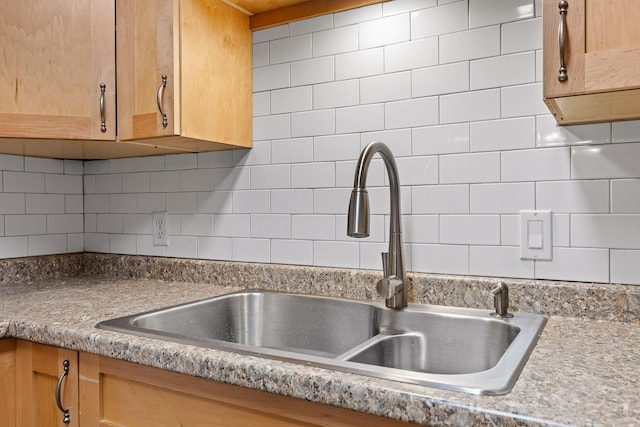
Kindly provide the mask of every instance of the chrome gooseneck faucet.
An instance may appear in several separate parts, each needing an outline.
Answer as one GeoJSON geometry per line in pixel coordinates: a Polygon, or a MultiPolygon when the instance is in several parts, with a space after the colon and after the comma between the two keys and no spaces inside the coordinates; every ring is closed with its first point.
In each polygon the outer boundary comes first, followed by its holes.
{"type": "Polygon", "coordinates": [[[369,236],[369,200],[366,188],[366,178],[372,157],[377,153],[381,155],[387,170],[390,187],[390,208],[389,247],[388,252],[382,252],[382,258],[384,278],[377,283],[377,292],[386,299],[386,306],[395,309],[400,309],[407,306],[407,279],[404,265],[400,207],[400,186],[396,163],[393,155],[388,146],[381,142],[375,141],[367,145],[362,152],[358,161],[354,181],[354,187],[351,194],[348,213],[348,228],[347,233],[349,237],[361,238],[369,236]]]}

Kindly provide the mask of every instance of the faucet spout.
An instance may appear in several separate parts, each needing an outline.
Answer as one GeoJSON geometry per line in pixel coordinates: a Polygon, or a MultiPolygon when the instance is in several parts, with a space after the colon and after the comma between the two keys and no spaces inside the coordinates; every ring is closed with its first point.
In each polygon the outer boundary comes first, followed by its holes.
{"type": "Polygon", "coordinates": [[[399,177],[395,159],[388,146],[381,142],[375,141],[367,145],[360,155],[355,172],[354,185],[349,203],[347,233],[351,237],[360,238],[369,236],[369,200],[366,188],[366,180],[371,160],[376,153],[380,154],[387,170],[390,188],[390,209],[389,242],[388,254],[383,256],[385,260],[384,277],[378,284],[377,288],[380,295],[385,298],[386,307],[400,309],[407,306],[407,278],[404,263],[400,208],[400,190],[399,177]]]}

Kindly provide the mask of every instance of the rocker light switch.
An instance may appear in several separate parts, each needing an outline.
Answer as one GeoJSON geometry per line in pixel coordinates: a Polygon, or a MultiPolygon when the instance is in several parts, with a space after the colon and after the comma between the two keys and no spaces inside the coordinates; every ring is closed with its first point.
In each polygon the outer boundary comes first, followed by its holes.
{"type": "Polygon", "coordinates": [[[520,211],[521,243],[521,259],[542,260],[552,260],[552,218],[551,211],[520,211]]]}

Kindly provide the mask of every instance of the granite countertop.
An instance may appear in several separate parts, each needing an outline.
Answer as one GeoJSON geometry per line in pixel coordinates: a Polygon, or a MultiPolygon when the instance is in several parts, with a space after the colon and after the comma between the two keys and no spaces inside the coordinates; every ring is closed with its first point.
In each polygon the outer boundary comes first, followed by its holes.
{"type": "Polygon", "coordinates": [[[95,324],[99,321],[238,290],[239,286],[222,286],[217,284],[90,276],[58,278],[20,282],[0,287],[0,337],[7,336],[89,352],[210,379],[413,422],[441,425],[637,425],[640,421],[640,370],[637,366],[640,355],[640,328],[637,323],[551,316],[538,343],[513,390],[504,396],[478,396],[350,374],[285,362],[184,345],[95,329],[95,324]]]}

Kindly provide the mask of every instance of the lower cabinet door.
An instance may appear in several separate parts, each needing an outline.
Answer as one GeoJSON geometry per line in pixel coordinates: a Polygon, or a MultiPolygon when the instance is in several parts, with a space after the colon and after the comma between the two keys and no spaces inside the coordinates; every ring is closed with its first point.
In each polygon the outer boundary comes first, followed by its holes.
{"type": "Polygon", "coordinates": [[[24,341],[17,341],[16,352],[16,372],[17,425],[23,427],[37,426],[56,427],[79,427],[78,407],[78,352],[24,341]]]}

